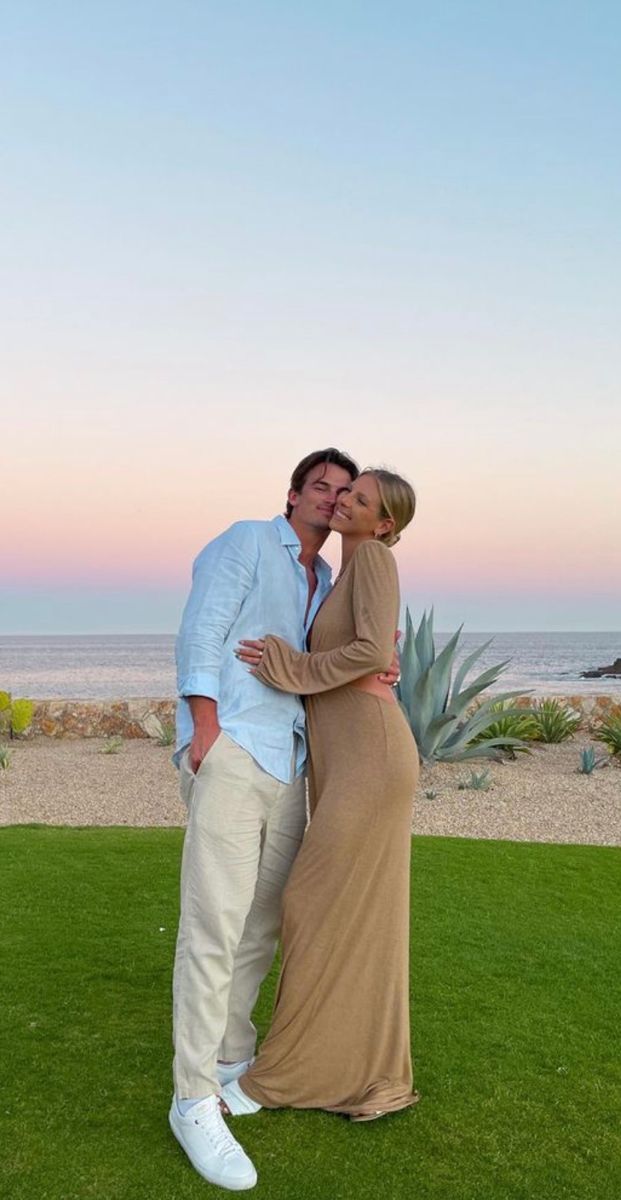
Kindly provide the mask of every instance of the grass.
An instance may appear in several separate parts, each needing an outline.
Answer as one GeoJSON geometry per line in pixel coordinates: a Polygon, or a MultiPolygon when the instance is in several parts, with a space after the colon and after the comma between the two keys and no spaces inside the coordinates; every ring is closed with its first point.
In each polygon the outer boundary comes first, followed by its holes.
{"type": "MultiPolygon", "coordinates": [[[[394,1200],[609,1200],[621,1194],[619,1009],[621,1001],[620,851],[610,848],[419,838],[414,841],[412,929],[412,1023],[417,1085],[423,1094],[418,1108],[364,1126],[325,1113],[267,1112],[231,1123],[259,1169],[256,1200],[394,1200]]],[[[0,1111],[0,1193],[14,1200],[194,1200],[225,1195],[195,1175],[166,1127],[170,1087],[170,979],[177,913],[177,879],[182,834],[177,830],[12,828],[0,830],[3,983],[0,1058],[5,1070],[0,1111]]],[[[273,974],[261,998],[256,1022],[265,1031],[273,994],[273,974]]]]}

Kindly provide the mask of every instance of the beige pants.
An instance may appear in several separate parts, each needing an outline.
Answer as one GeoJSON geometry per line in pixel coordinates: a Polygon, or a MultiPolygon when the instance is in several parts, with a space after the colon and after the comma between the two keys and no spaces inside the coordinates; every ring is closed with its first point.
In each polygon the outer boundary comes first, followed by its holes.
{"type": "Polygon", "coordinates": [[[174,1085],[178,1099],[200,1098],[218,1091],[216,1060],[237,1061],[253,1057],[257,1033],[250,1017],[262,982],[273,961],[280,925],[282,892],[305,829],[306,815],[304,778],[285,785],[263,771],[248,753],[221,732],[195,776],[189,769],[187,750],[180,761],[180,791],[189,813],[181,866],[181,911],[174,968],[173,995],[174,1085]]]}

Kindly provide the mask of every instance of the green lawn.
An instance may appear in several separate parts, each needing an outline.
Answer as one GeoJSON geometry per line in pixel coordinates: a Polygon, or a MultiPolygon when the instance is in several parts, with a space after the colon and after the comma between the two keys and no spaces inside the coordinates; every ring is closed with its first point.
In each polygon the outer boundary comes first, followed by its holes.
{"type": "MultiPolygon", "coordinates": [[[[412,1023],[417,1085],[423,1096],[417,1108],[365,1126],[323,1113],[267,1112],[232,1123],[259,1171],[258,1200],[326,1200],[405,1197],[423,1200],[616,1200],[621,1194],[621,1081],[619,1019],[621,1008],[621,850],[420,838],[414,842],[412,929],[412,1023]]],[[[176,925],[180,830],[23,828],[0,830],[0,886],[2,890],[2,1012],[0,1058],[4,1071],[0,1118],[1,1194],[12,1200],[82,1200],[172,1200],[225,1195],[195,1175],[166,1127],[170,1090],[170,977],[176,925]]],[[[257,1022],[265,1030],[275,983],[272,976],[263,993],[257,1022]]]]}

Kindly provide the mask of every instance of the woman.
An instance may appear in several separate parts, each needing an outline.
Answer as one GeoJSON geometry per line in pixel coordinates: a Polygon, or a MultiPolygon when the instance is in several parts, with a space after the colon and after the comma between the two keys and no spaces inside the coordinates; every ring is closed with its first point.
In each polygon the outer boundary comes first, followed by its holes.
{"type": "Polygon", "coordinates": [[[230,1114],[256,1112],[261,1106],[315,1108],[347,1114],[354,1120],[367,1120],[415,1104],[410,1054],[408,984],[410,810],[418,772],[418,758],[413,736],[390,688],[375,677],[390,664],[399,612],[398,575],[390,547],[414,515],[415,495],[409,483],[385,470],[367,470],[340,497],[330,527],[342,535],[342,564],[333,588],[313,623],[310,654],[296,651],[277,637],[242,642],[237,653],[267,686],[305,695],[310,756],[309,785],[311,820],[284,893],[282,933],[282,968],[271,1028],[247,1074],[224,1087],[222,1098],[230,1114]]]}

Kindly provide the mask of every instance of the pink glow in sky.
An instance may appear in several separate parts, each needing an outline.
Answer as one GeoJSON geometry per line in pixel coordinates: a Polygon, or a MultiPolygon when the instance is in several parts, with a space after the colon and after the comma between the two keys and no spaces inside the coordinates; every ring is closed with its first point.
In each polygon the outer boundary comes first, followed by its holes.
{"type": "MultiPolygon", "coordinates": [[[[331,429],[322,418],[315,434],[313,413],[301,413],[295,438],[274,432],[279,418],[249,422],[239,437],[227,430],[226,403],[217,404],[223,433],[215,439],[213,414],[202,421],[177,406],[177,419],[166,432],[144,429],[134,413],[123,416],[120,433],[97,426],[94,413],[71,425],[71,438],[57,444],[30,434],[30,481],[25,493],[19,464],[8,466],[14,495],[20,494],[19,519],[4,531],[3,580],[15,586],[70,586],[74,585],[186,587],[191,561],[203,543],[237,518],[270,516],[282,510],[289,469],[306,450],[331,440],[359,453],[360,460],[387,462],[406,471],[418,489],[418,515],[395,553],[407,587],[478,592],[487,588],[545,590],[573,589],[588,598],[589,590],[621,589],[621,566],[614,503],[615,482],[599,476],[592,461],[588,475],[584,469],[585,443],[576,424],[574,445],[570,429],[536,475],[526,437],[521,448],[529,471],[527,480],[514,440],[509,457],[504,452],[505,433],[500,434],[495,451],[489,436],[478,460],[471,447],[462,453],[456,439],[443,449],[442,419],[392,408],[393,420],[375,430],[376,418],[342,411],[331,429]],[[189,443],[186,421],[195,425],[194,451],[189,443]],[[425,439],[417,438],[418,425],[425,427],[425,439]],[[398,438],[390,425],[399,425],[398,438]]],[[[339,549],[333,537],[327,556],[337,562],[339,549]]]]}
{"type": "Polygon", "coordinates": [[[364,463],[391,465],[411,479],[419,493],[419,514],[396,552],[407,596],[419,607],[435,603],[486,628],[618,628],[621,624],[620,475],[621,292],[618,142],[618,9],[605,5],[595,21],[585,6],[502,6],[457,6],[448,22],[441,6],[429,6],[422,24],[413,6],[399,5],[389,21],[381,6],[358,6],[354,23],[328,5],[293,6],[284,14],[241,5],[139,6],[121,30],[113,12],[43,4],[7,17],[3,86],[12,116],[6,130],[2,221],[11,239],[3,264],[3,431],[0,631],[32,632],[78,619],[81,629],[106,631],[115,592],[114,629],[123,629],[123,600],[152,613],[158,595],[175,597],[148,628],[175,629],[193,558],[206,540],[235,520],[282,512],[290,470],[308,450],[335,443],[364,463]],[[62,617],[59,596],[80,600],[62,617]]]}

